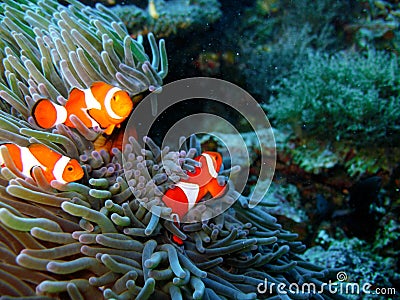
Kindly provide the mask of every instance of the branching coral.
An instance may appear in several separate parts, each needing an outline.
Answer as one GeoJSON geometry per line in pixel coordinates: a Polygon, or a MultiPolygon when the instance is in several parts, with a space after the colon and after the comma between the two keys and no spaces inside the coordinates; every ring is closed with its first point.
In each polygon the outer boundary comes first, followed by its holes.
{"type": "MultiPolygon", "coordinates": [[[[399,275],[396,272],[397,255],[390,257],[385,257],[374,251],[371,251],[371,244],[356,238],[339,240],[329,237],[325,231],[321,231],[320,237],[327,243],[328,252],[320,246],[316,246],[307,250],[302,256],[316,263],[330,267],[337,267],[346,266],[346,273],[351,282],[357,282],[361,285],[367,282],[372,282],[377,286],[384,286],[388,287],[395,286],[394,282],[399,275]]],[[[377,297],[367,294],[362,297],[365,299],[373,299],[377,297]]],[[[357,299],[358,295],[348,295],[348,299],[357,299]]],[[[397,294],[392,297],[396,298],[397,294]]]]}
{"type": "Polygon", "coordinates": [[[358,1],[355,6],[356,18],[345,27],[346,34],[353,36],[356,45],[363,49],[368,49],[373,48],[389,50],[398,53],[399,49],[399,39],[398,32],[399,28],[400,6],[397,1],[358,1]]]}
{"type": "Polygon", "coordinates": [[[171,34],[175,34],[180,30],[188,29],[192,30],[201,26],[207,26],[220,18],[221,14],[218,1],[214,0],[187,1],[173,0],[175,1],[154,0],[150,0],[147,7],[144,9],[134,5],[117,6],[111,9],[115,14],[119,16],[126,25],[130,32],[136,33],[139,32],[153,32],[158,36],[168,36],[171,34]]]}
{"type": "Polygon", "coordinates": [[[250,91],[261,99],[267,101],[275,85],[292,72],[296,67],[296,62],[303,65],[309,50],[317,48],[323,50],[332,48],[336,49],[341,47],[341,43],[334,34],[334,22],[346,17],[348,1],[310,1],[305,0],[293,1],[280,1],[257,1],[257,5],[246,10],[244,18],[238,29],[243,38],[240,39],[241,68],[250,91]],[[275,9],[268,12],[260,8],[260,4],[270,3],[275,9]],[[265,13],[271,14],[266,18],[265,13]]]}
{"type": "MultiPolygon", "coordinates": [[[[67,8],[51,0],[15,2],[9,0],[1,6],[1,37],[4,72],[1,78],[2,111],[0,117],[0,140],[8,140],[23,145],[33,142],[42,142],[57,151],[79,159],[86,173],[80,183],[61,184],[57,182],[47,183],[40,168],[32,169],[33,178],[24,178],[12,163],[2,167],[0,175],[0,285],[2,300],[22,296],[44,299],[68,297],[72,299],[147,299],[151,296],[161,299],[165,298],[224,299],[253,299],[270,295],[257,295],[257,286],[267,280],[274,295],[278,292],[272,284],[314,282],[319,288],[332,270],[323,269],[301,260],[297,255],[305,246],[295,240],[297,235],[284,230],[268,212],[268,202],[253,209],[248,209],[248,199],[238,194],[230,182],[225,194],[214,203],[213,209],[218,209],[218,203],[232,203],[238,199],[229,210],[211,219],[205,205],[198,204],[194,210],[203,220],[178,226],[171,219],[171,210],[161,202],[162,193],[195,166],[194,156],[201,154],[193,137],[186,149],[161,149],[149,138],[145,137],[146,148],[141,147],[133,137],[129,137],[122,150],[94,150],[94,142],[100,133],[86,127],[75,117],[76,130],[60,124],[51,132],[40,130],[29,119],[30,108],[37,99],[45,97],[63,104],[70,87],[87,87],[92,81],[103,80],[126,89],[132,96],[144,91],[158,88],[167,71],[166,57],[163,41],[158,49],[151,34],[149,38],[154,60],[150,64],[141,43],[130,38],[121,24],[100,6],[95,10],[83,6],[77,2],[67,8]],[[179,247],[170,240],[173,234],[183,240],[183,246],[179,247]]],[[[327,289],[323,295],[313,295],[318,298],[333,297],[327,289]]],[[[309,294],[289,294],[294,298],[308,298],[309,294]]],[[[1,147],[3,157],[9,155],[7,148],[1,147]]]]}
{"type": "Polygon", "coordinates": [[[399,92],[398,85],[399,79],[397,58],[379,51],[370,51],[365,55],[343,52],[333,56],[314,54],[310,54],[308,63],[298,67],[298,70],[276,87],[277,97],[267,106],[267,110],[280,126],[284,126],[289,123],[293,130],[306,146],[293,149],[296,161],[306,168],[312,168],[317,160],[327,166],[332,166],[338,161],[344,163],[351,174],[366,171],[374,172],[378,166],[390,170],[391,164],[385,153],[385,149],[391,148],[391,152],[394,158],[398,151],[399,121],[399,92]],[[349,156],[349,161],[344,161],[345,155],[349,156]]]}

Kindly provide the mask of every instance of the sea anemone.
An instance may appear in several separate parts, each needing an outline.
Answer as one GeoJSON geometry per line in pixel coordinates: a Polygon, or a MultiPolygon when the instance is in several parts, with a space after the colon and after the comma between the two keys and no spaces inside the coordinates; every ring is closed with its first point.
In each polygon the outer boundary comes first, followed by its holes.
{"type": "Polygon", "coordinates": [[[51,131],[38,128],[30,116],[30,109],[38,99],[45,97],[64,105],[71,87],[86,88],[94,81],[104,81],[127,90],[132,97],[147,90],[153,91],[159,89],[167,72],[167,59],[163,40],[157,46],[152,33],[148,36],[152,54],[151,64],[140,40],[134,40],[128,36],[122,23],[100,4],[95,10],[71,0],[72,5],[65,7],[52,0],[15,2],[8,0],[0,6],[2,63],[1,87],[0,138],[23,146],[33,142],[42,143],[60,153],[78,159],[86,172],[82,181],[65,184],[46,181],[39,166],[32,169],[32,178],[25,178],[11,161],[7,148],[0,147],[1,154],[9,162],[1,168],[0,185],[0,288],[2,300],[25,296],[34,299],[68,298],[73,299],[147,299],[151,296],[161,299],[227,299],[256,299],[278,294],[277,284],[284,284],[289,296],[296,299],[308,298],[312,293],[291,294],[288,288],[291,283],[313,282],[318,288],[324,287],[324,295],[312,294],[316,298],[335,298],[322,283],[334,270],[326,270],[302,260],[297,255],[306,247],[296,240],[297,235],[284,230],[268,212],[268,203],[262,202],[253,209],[248,209],[248,199],[237,192],[228,179],[226,193],[217,202],[233,204],[229,209],[210,219],[207,209],[200,205],[195,207],[203,220],[179,226],[171,220],[171,208],[165,206],[161,199],[164,192],[196,166],[195,157],[201,153],[194,135],[179,149],[160,148],[148,137],[144,138],[145,148],[125,129],[126,142],[123,149],[101,150],[94,147],[102,131],[85,127],[80,120],[72,117],[76,128],[69,128],[61,124],[51,131]],[[257,294],[257,287],[268,282],[268,294],[257,294]],[[184,243],[180,247],[172,241],[172,235],[180,238],[184,243]]]}

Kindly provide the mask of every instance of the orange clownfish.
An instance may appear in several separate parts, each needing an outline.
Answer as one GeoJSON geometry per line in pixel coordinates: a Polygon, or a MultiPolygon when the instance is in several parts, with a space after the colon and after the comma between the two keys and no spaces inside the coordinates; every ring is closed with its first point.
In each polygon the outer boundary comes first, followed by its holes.
{"type": "Polygon", "coordinates": [[[222,158],[220,154],[216,152],[203,152],[201,155],[196,157],[195,160],[201,162],[201,167],[195,167],[195,172],[188,172],[188,179],[183,179],[174,185],[176,186],[166,191],[162,198],[163,202],[172,209],[172,213],[178,215],[178,220],[182,220],[183,216],[192,208],[208,193],[214,198],[220,196],[224,193],[225,187],[220,185],[216,179],[222,165],[222,158]]]}
{"type": "Polygon", "coordinates": [[[38,126],[48,129],[60,124],[64,124],[70,127],[74,127],[73,123],[69,119],[71,115],[74,115],[82,121],[88,128],[99,127],[103,129],[106,134],[110,135],[113,131],[115,127],[120,125],[129,115],[133,108],[133,103],[127,92],[103,82],[94,82],[89,89],[83,89],[73,88],[70,93],[68,100],[64,106],[56,104],[48,99],[41,99],[36,102],[32,110],[32,115],[38,126]]]}
{"type": "MultiPolygon", "coordinates": [[[[42,144],[31,144],[27,147],[23,147],[10,143],[0,145],[7,147],[9,153],[16,167],[21,173],[27,177],[33,178],[32,175],[32,170],[36,165],[42,169],[43,174],[49,183],[53,180],[56,180],[62,183],[66,183],[76,181],[82,178],[84,174],[84,171],[78,161],[62,155],[54,151],[42,144]]],[[[0,151],[0,164],[2,167],[6,166],[5,161],[0,151]]]]}

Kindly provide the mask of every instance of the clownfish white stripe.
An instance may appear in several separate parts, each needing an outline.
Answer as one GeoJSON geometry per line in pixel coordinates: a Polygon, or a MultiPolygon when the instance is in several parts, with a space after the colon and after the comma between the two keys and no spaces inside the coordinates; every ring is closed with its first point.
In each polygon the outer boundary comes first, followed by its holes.
{"type": "Polygon", "coordinates": [[[56,110],[57,116],[56,120],[53,126],[64,123],[67,119],[67,115],[68,115],[67,111],[64,106],[58,105],[54,103],[53,104],[56,110]]]}
{"type": "Polygon", "coordinates": [[[59,182],[64,184],[67,183],[63,178],[63,173],[68,164],[70,160],[70,158],[65,156],[61,156],[61,157],[56,163],[54,166],[53,174],[56,180],[59,182]]]}
{"type": "Polygon", "coordinates": [[[183,182],[181,181],[176,184],[177,187],[181,188],[181,189],[184,193],[185,194],[188,201],[188,210],[189,210],[196,204],[196,200],[199,193],[199,189],[200,189],[199,185],[191,183],[183,182]]]}
{"type": "Polygon", "coordinates": [[[106,111],[112,119],[122,119],[124,118],[118,115],[112,110],[111,105],[111,100],[115,93],[119,91],[121,91],[122,90],[116,87],[112,87],[107,93],[105,97],[104,104],[106,111]]]}
{"type": "Polygon", "coordinates": [[[85,99],[85,105],[87,106],[80,109],[85,113],[87,117],[91,122],[91,127],[100,127],[99,123],[90,116],[86,111],[92,109],[101,109],[101,104],[94,96],[90,88],[83,90],[85,99]]]}
{"type": "Polygon", "coordinates": [[[218,173],[217,173],[211,157],[209,154],[203,153],[202,156],[204,156],[206,159],[207,165],[210,175],[214,178],[216,178],[218,175],[218,173]]]}
{"type": "Polygon", "coordinates": [[[86,107],[81,109],[89,110],[92,109],[97,109],[101,110],[101,104],[94,96],[92,92],[91,88],[89,88],[83,90],[85,98],[85,101],[86,107]]]}
{"type": "Polygon", "coordinates": [[[22,166],[23,166],[22,172],[21,173],[27,177],[31,177],[31,171],[33,167],[38,166],[42,168],[45,168],[33,155],[28,148],[18,146],[21,152],[21,158],[23,162],[22,166]]]}

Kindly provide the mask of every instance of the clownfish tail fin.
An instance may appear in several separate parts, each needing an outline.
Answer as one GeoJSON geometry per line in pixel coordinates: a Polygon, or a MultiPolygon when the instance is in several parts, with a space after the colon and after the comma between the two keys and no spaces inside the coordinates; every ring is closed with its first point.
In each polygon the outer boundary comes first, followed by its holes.
{"type": "Polygon", "coordinates": [[[63,123],[67,120],[67,111],[64,106],[56,104],[48,99],[39,99],[35,104],[32,109],[32,113],[31,114],[34,120],[38,126],[47,129],[63,123]]]}

